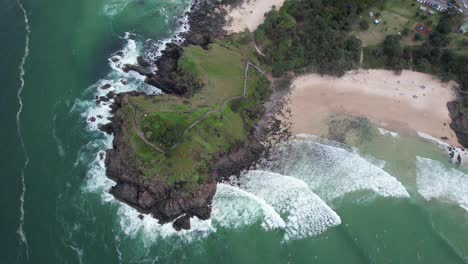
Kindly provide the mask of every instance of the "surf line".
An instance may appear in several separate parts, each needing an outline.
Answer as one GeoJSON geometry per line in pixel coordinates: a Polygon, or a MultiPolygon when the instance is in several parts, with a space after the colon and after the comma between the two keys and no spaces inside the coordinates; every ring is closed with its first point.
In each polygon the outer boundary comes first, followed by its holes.
{"type": "Polygon", "coordinates": [[[24,230],[24,220],[25,216],[24,207],[24,199],[26,191],[25,178],[25,170],[30,162],[29,157],[24,142],[21,131],[21,115],[23,108],[22,94],[25,84],[24,78],[25,72],[24,68],[27,58],[29,55],[29,36],[31,32],[30,27],[29,21],[26,10],[22,4],[21,0],[17,0],[18,5],[22,12],[23,13],[25,29],[25,45],[24,54],[22,58],[18,68],[20,71],[20,86],[17,92],[17,97],[19,105],[18,111],[16,113],[17,131],[20,141],[22,150],[25,157],[25,161],[21,171],[21,179],[22,189],[20,197],[20,218],[19,225],[17,231],[19,238],[19,243],[25,246],[26,255],[29,260],[28,244],[26,236],[24,230]]]}

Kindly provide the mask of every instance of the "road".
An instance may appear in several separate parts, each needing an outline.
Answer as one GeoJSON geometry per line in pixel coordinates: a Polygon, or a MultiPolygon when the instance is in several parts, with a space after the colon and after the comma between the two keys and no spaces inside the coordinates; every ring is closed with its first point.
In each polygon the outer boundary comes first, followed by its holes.
{"type": "Polygon", "coordinates": [[[467,16],[468,16],[468,0],[456,0],[458,4],[458,5],[462,10],[464,15],[467,16]]]}

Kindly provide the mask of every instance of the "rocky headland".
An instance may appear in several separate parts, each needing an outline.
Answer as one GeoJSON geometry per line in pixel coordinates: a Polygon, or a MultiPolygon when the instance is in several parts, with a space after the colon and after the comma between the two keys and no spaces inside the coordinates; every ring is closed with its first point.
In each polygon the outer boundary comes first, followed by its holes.
{"type": "MultiPolygon", "coordinates": [[[[131,206],[143,214],[148,214],[158,219],[161,224],[172,222],[173,227],[177,230],[190,229],[190,218],[195,217],[204,220],[209,218],[211,213],[211,203],[216,190],[216,183],[239,174],[253,165],[262,157],[270,145],[268,139],[281,140],[289,136],[288,127],[280,126],[277,113],[283,113],[282,95],[285,92],[273,84],[269,87],[277,91],[270,94],[269,99],[254,111],[250,111],[248,119],[255,120],[255,125],[249,129],[244,139],[231,144],[223,151],[217,152],[206,161],[206,176],[194,183],[184,180],[169,182],[164,175],[148,175],[141,161],[129,152],[129,135],[135,125],[135,121],[125,115],[126,108],[132,103],[132,98],[143,97],[148,100],[161,95],[148,95],[137,92],[131,92],[116,94],[108,94],[115,100],[111,107],[114,115],[110,123],[100,126],[101,130],[114,135],[113,148],[108,150],[105,161],[108,177],[117,183],[109,192],[117,199],[131,206]]],[[[190,30],[184,33],[185,40],[182,44],[172,43],[167,44],[160,57],[155,61],[150,61],[142,57],[138,57],[138,64],[132,65],[128,64],[124,66],[124,71],[134,71],[146,77],[145,82],[160,89],[167,95],[186,100],[194,96],[202,84],[193,76],[187,79],[179,65],[185,47],[195,45],[207,50],[212,43],[227,36],[223,28],[226,22],[226,4],[213,1],[201,1],[193,4],[189,17],[190,30]],[[156,66],[158,71],[151,71],[156,66]]],[[[97,103],[108,100],[108,98],[97,98],[97,103]]],[[[170,155],[168,151],[160,155],[170,155]]]]}

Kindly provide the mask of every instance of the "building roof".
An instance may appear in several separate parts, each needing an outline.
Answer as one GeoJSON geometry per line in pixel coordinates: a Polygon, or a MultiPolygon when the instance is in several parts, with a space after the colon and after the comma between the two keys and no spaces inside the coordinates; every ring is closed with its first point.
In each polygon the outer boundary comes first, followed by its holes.
{"type": "Polygon", "coordinates": [[[467,32],[468,30],[468,21],[465,21],[460,27],[460,31],[465,32],[467,32]]]}

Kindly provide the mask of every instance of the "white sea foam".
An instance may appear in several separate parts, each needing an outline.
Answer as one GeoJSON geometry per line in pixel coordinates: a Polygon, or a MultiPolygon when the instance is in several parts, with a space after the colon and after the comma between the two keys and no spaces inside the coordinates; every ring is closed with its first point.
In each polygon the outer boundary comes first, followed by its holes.
{"type": "Polygon", "coordinates": [[[272,153],[270,160],[261,166],[261,168],[300,179],[308,184],[312,191],[328,202],[351,192],[362,190],[370,190],[385,197],[409,197],[408,193],[402,184],[395,178],[377,166],[356,154],[344,149],[309,141],[301,140],[292,140],[276,147],[272,153]]]}
{"type": "Polygon", "coordinates": [[[386,166],[386,161],[382,160],[380,160],[372,156],[361,153],[359,149],[342,143],[313,135],[307,134],[299,134],[293,137],[293,139],[301,140],[310,142],[314,142],[329,146],[340,148],[353,153],[357,155],[362,157],[372,164],[382,169],[386,166]]]}
{"type": "Polygon", "coordinates": [[[51,134],[52,132],[52,136],[56,142],[58,153],[60,157],[64,157],[65,155],[65,153],[62,142],[58,136],[57,137],[56,124],[56,120],[57,116],[55,113],[53,116],[51,134]]]}
{"type": "Polygon", "coordinates": [[[453,168],[447,168],[440,162],[426,158],[421,157],[417,157],[417,190],[425,199],[429,200],[434,198],[439,199],[443,199],[455,203],[467,211],[468,211],[468,175],[461,172],[453,168]]]}
{"type": "Polygon", "coordinates": [[[262,199],[253,194],[239,188],[221,183],[217,185],[217,191],[213,201],[213,206],[212,219],[216,224],[226,228],[237,228],[253,224],[261,219],[261,225],[265,230],[269,230],[279,228],[284,228],[285,224],[283,220],[273,208],[262,199]]]}
{"type": "Polygon", "coordinates": [[[341,221],[340,217],[326,204],[315,194],[311,191],[306,183],[300,180],[290,177],[266,171],[250,171],[241,177],[240,182],[240,186],[247,191],[263,199],[282,215],[287,215],[284,238],[286,241],[292,239],[299,239],[316,236],[330,228],[339,225],[341,221]]]}
{"type": "MultiPolygon", "coordinates": [[[[97,139],[84,147],[84,152],[79,154],[75,165],[87,160],[82,153],[96,153],[95,158],[90,162],[87,175],[87,181],[82,190],[89,192],[99,193],[103,203],[109,203],[118,207],[118,217],[120,227],[125,234],[132,237],[143,236],[144,242],[148,247],[159,239],[170,237],[176,237],[188,241],[198,238],[204,237],[215,230],[210,220],[202,221],[195,217],[191,220],[192,228],[189,230],[175,231],[170,222],[161,226],[155,218],[146,215],[141,221],[138,211],[127,205],[119,202],[108,192],[115,183],[105,176],[105,150],[111,148],[113,137],[102,133],[105,139],[97,139]]],[[[152,86],[147,85],[144,81],[144,77],[134,72],[123,72],[123,66],[128,63],[137,64],[137,58],[142,52],[141,44],[133,39],[134,34],[125,33],[126,44],[122,50],[109,58],[109,65],[112,70],[107,77],[90,86],[87,90],[86,94],[92,93],[94,97],[104,96],[111,91],[117,93],[137,90],[150,94],[159,94],[160,90],[152,86]],[[103,85],[111,85],[104,90],[103,85]]],[[[98,132],[99,124],[106,124],[112,116],[110,105],[115,101],[111,100],[97,104],[93,101],[76,101],[71,111],[80,111],[87,124],[88,130],[98,132]]],[[[154,42],[153,47],[155,51],[151,51],[149,55],[152,60],[161,55],[161,51],[170,41],[183,42],[180,33],[188,29],[188,17],[184,16],[181,27],[175,33],[175,37],[160,41],[154,42]]],[[[114,15],[121,11],[129,2],[112,0],[108,4],[106,8],[109,15],[114,15]]],[[[157,70],[153,67],[152,71],[157,70]]],[[[189,6],[186,11],[190,10],[189,6]]]]}
{"type": "Polygon", "coordinates": [[[68,247],[77,254],[78,262],[79,264],[83,263],[83,256],[84,252],[83,249],[78,247],[71,244],[66,244],[67,248],[68,247]]]}
{"type": "Polygon", "coordinates": [[[22,58],[19,66],[20,74],[20,86],[17,93],[17,97],[19,106],[16,116],[17,128],[17,134],[18,134],[23,152],[24,152],[25,160],[23,167],[21,171],[21,183],[22,189],[20,197],[20,214],[19,225],[17,231],[21,243],[25,246],[27,259],[29,256],[28,245],[26,235],[23,228],[24,224],[25,213],[24,208],[24,199],[26,191],[25,176],[25,170],[29,163],[29,158],[27,150],[25,146],[21,131],[21,115],[23,107],[22,94],[25,84],[24,76],[25,72],[24,66],[29,55],[29,36],[31,32],[27,12],[20,0],[17,0],[18,5],[21,10],[23,14],[25,29],[25,43],[24,54],[22,58]]]}
{"type": "Polygon", "coordinates": [[[191,218],[191,230],[185,230],[177,231],[173,228],[172,223],[162,224],[161,226],[155,218],[147,215],[141,220],[138,218],[139,214],[136,210],[125,204],[119,204],[118,213],[120,221],[120,226],[126,235],[135,237],[139,235],[143,236],[144,240],[145,246],[150,246],[161,239],[165,239],[171,237],[175,237],[183,241],[188,242],[205,237],[216,230],[210,220],[201,220],[196,217],[191,218]]]}
{"type": "Polygon", "coordinates": [[[389,135],[395,138],[398,138],[399,136],[399,134],[395,132],[390,131],[383,128],[377,127],[379,128],[377,128],[380,134],[380,135],[384,136],[389,135]]]}
{"type": "Polygon", "coordinates": [[[417,134],[419,137],[435,145],[441,149],[441,150],[446,152],[449,157],[450,162],[454,164],[460,165],[461,164],[466,164],[468,161],[468,151],[463,148],[459,147],[453,147],[449,145],[449,144],[430,135],[418,131],[417,134]]]}
{"type": "Polygon", "coordinates": [[[132,0],[106,0],[106,2],[102,10],[103,14],[107,16],[111,16],[111,17],[116,15],[123,11],[125,8],[132,0]]]}

